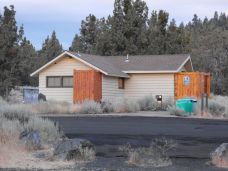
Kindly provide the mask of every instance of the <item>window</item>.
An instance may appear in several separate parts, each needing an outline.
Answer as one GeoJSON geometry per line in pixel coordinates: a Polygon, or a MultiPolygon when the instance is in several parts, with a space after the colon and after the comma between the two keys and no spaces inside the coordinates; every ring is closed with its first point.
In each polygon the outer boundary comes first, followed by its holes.
{"type": "Polygon", "coordinates": [[[61,87],[61,77],[59,76],[48,76],[47,79],[47,87],[52,88],[56,88],[61,87]]]}
{"type": "Polygon", "coordinates": [[[73,87],[73,77],[71,76],[63,76],[62,79],[62,85],[63,83],[62,87],[73,87]]]}
{"type": "Polygon", "coordinates": [[[47,76],[47,88],[68,88],[73,87],[73,77],[71,76],[47,76]]]}
{"type": "Polygon", "coordinates": [[[119,78],[118,81],[118,88],[120,89],[124,89],[125,85],[124,87],[124,78],[119,78]]]}

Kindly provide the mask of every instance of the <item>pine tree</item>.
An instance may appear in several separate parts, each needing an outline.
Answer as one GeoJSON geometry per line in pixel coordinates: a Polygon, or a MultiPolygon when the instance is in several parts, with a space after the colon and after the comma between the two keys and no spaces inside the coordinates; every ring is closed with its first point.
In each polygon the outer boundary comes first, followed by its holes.
{"type": "Polygon", "coordinates": [[[76,34],[73,40],[71,47],[68,49],[71,51],[79,52],[83,52],[84,54],[85,51],[83,45],[83,43],[80,36],[77,34],[76,34]]]}
{"type": "Polygon", "coordinates": [[[112,55],[113,46],[112,37],[112,33],[110,27],[111,29],[111,17],[109,16],[107,20],[105,18],[101,18],[98,22],[98,33],[97,37],[98,37],[96,41],[95,54],[102,55],[112,55]]]}
{"type": "Polygon", "coordinates": [[[149,21],[148,22],[149,27],[148,30],[147,34],[148,36],[148,46],[147,53],[152,55],[155,54],[159,54],[160,48],[159,44],[157,43],[158,41],[159,28],[158,27],[158,16],[156,11],[152,11],[152,13],[149,21]]]}
{"type": "Polygon", "coordinates": [[[145,54],[146,52],[146,48],[148,45],[147,31],[148,13],[148,9],[147,5],[144,1],[140,0],[136,0],[133,5],[136,12],[135,22],[136,32],[136,39],[135,43],[138,48],[138,52],[135,53],[137,54],[145,54]]]}
{"type": "Polygon", "coordinates": [[[50,39],[49,36],[46,38],[42,46],[42,49],[38,52],[38,56],[39,55],[41,59],[40,60],[40,64],[39,64],[40,66],[45,64],[46,63],[50,61],[60,54],[63,50],[62,45],[60,44],[58,39],[57,39],[55,31],[53,31],[50,39]]]}
{"type": "Polygon", "coordinates": [[[166,46],[167,29],[166,29],[168,21],[169,15],[168,13],[162,10],[161,9],[157,15],[157,11],[153,11],[149,22],[149,29],[148,33],[149,39],[149,43],[148,50],[147,50],[149,54],[162,54],[166,53],[166,49],[167,45],[166,46]]]}
{"type": "Polygon", "coordinates": [[[0,76],[0,95],[3,96],[7,95],[9,91],[17,82],[17,81],[14,76],[14,66],[17,56],[18,49],[17,44],[19,37],[17,30],[18,30],[17,27],[16,23],[15,16],[16,11],[14,10],[14,6],[10,6],[10,8],[6,7],[4,7],[4,12],[2,16],[0,18],[0,71],[1,69],[0,76]]]}
{"type": "Polygon", "coordinates": [[[37,69],[37,65],[36,58],[35,58],[37,55],[36,51],[32,44],[31,44],[29,40],[26,39],[26,37],[23,37],[22,42],[21,40],[18,53],[18,57],[19,62],[17,66],[18,69],[17,74],[16,72],[19,81],[18,84],[23,85],[38,85],[37,81],[39,81],[35,78],[32,78],[28,75],[37,69]]]}
{"type": "Polygon", "coordinates": [[[123,4],[123,0],[115,0],[114,6],[113,15],[110,20],[111,27],[111,31],[112,47],[112,55],[122,55],[125,50],[126,46],[126,40],[124,34],[124,17],[123,4]]]}
{"type": "Polygon", "coordinates": [[[92,54],[95,52],[96,41],[97,37],[97,19],[94,15],[90,14],[90,15],[86,17],[86,19],[81,22],[81,28],[80,30],[82,43],[84,48],[83,47],[85,53],[92,54]]]}

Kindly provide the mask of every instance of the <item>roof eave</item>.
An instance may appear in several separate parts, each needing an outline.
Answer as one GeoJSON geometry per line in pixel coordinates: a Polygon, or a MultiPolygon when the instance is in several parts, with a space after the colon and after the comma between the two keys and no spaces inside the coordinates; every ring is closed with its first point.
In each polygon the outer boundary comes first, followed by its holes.
{"type": "Polygon", "coordinates": [[[88,66],[89,66],[94,69],[98,71],[99,71],[105,75],[109,75],[108,73],[93,65],[78,57],[71,53],[67,51],[65,51],[58,56],[52,60],[41,67],[37,70],[31,74],[29,75],[32,77],[38,74],[53,63],[65,55],[68,55],[81,62],[88,66]]]}
{"type": "Polygon", "coordinates": [[[187,57],[187,58],[181,65],[177,70],[177,72],[180,72],[181,70],[188,61],[190,60],[192,69],[192,72],[193,70],[194,72],[193,67],[190,55],[187,57]]]}
{"type": "Polygon", "coordinates": [[[129,71],[122,71],[127,74],[134,73],[146,73],[144,74],[149,73],[155,73],[153,74],[158,73],[176,73],[179,71],[173,70],[168,70],[164,71],[166,70],[152,71],[144,71],[133,70],[129,71]]]}
{"type": "Polygon", "coordinates": [[[121,75],[114,74],[108,73],[108,75],[106,76],[115,77],[128,78],[130,78],[130,76],[128,76],[125,72],[126,75],[125,76],[121,75]]]}
{"type": "Polygon", "coordinates": [[[59,55],[52,60],[47,63],[29,75],[32,77],[36,75],[51,64],[59,59],[64,55],[65,55],[67,51],[65,51],[59,55]]]}

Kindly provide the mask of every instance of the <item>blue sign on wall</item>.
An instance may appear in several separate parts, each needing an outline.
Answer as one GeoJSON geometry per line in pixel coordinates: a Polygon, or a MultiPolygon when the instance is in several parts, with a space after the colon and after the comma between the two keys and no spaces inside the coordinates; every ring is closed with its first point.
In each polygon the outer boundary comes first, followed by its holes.
{"type": "Polygon", "coordinates": [[[188,76],[184,76],[183,79],[183,83],[185,86],[189,85],[190,81],[190,77],[188,76]]]}

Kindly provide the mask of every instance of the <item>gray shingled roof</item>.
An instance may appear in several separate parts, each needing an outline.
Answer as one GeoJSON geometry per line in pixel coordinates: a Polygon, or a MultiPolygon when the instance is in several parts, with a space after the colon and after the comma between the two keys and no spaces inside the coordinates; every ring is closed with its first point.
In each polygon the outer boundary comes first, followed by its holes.
{"type": "Polygon", "coordinates": [[[173,72],[177,71],[180,66],[185,62],[190,55],[186,54],[164,55],[147,55],[129,56],[129,62],[125,62],[126,58],[126,56],[101,56],[82,54],[78,55],[78,54],[74,52],[69,52],[76,56],[93,65],[105,72],[109,75],[115,76],[128,77],[128,75],[122,71],[143,71],[160,72],[158,71],[167,72],[173,72]]]}

